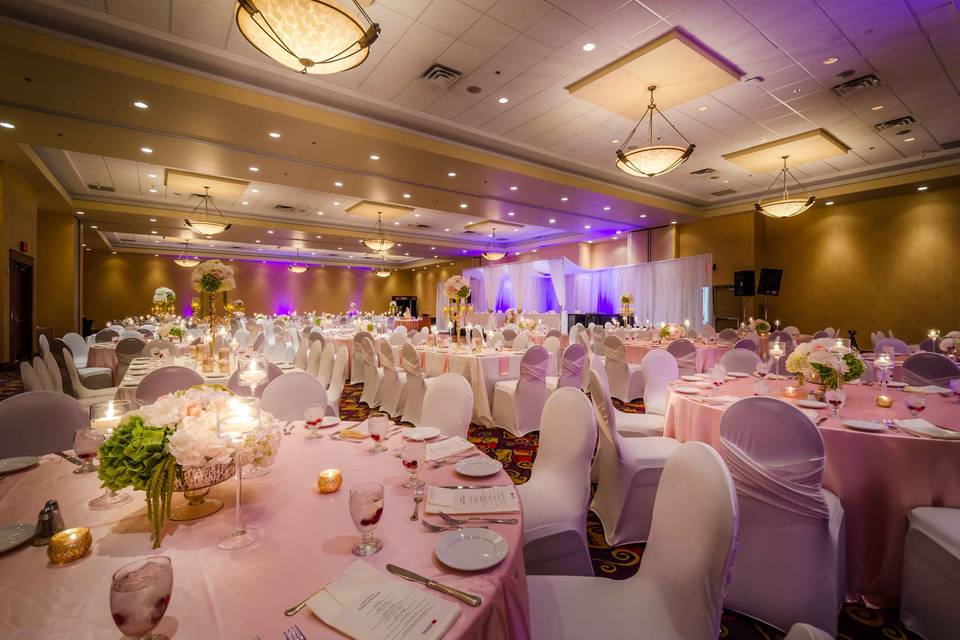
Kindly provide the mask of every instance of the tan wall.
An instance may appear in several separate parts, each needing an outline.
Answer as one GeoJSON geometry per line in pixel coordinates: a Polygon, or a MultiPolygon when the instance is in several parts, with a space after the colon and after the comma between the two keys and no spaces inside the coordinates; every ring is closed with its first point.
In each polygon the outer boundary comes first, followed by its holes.
{"type": "Polygon", "coordinates": [[[754,213],[746,212],[725,216],[706,219],[693,223],[676,225],[677,257],[681,257],[711,253],[716,267],[713,279],[714,285],[732,285],[734,280],[733,272],[758,268],[754,259],[754,213]]]}
{"type": "Polygon", "coordinates": [[[405,286],[410,292],[402,295],[416,295],[418,299],[418,307],[421,314],[425,313],[436,317],[436,302],[437,284],[444,281],[450,277],[461,274],[463,270],[477,265],[477,260],[456,260],[453,265],[445,264],[438,268],[417,269],[416,271],[407,271],[400,273],[401,277],[406,278],[405,286]]]}
{"type": "Polygon", "coordinates": [[[77,248],[77,224],[72,215],[40,211],[38,215],[36,284],[38,292],[36,326],[53,328],[55,336],[61,336],[70,331],[77,331],[77,298],[75,294],[75,281],[78,276],[77,248]]]}
{"type": "MultiPolygon", "coordinates": [[[[6,163],[0,163],[0,245],[3,270],[0,279],[0,361],[4,362],[10,360],[10,310],[9,306],[10,260],[10,250],[19,251],[19,243],[25,240],[28,244],[27,255],[36,259],[37,243],[37,199],[35,190],[21,175],[6,163]]],[[[34,262],[34,319],[36,322],[37,276],[39,265],[34,262]]]]}

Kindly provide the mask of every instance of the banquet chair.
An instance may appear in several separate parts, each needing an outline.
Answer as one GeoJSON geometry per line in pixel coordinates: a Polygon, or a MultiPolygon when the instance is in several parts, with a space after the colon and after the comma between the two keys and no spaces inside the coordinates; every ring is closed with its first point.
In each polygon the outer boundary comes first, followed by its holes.
{"type": "Polygon", "coordinates": [[[119,336],[125,329],[124,325],[118,324],[112,324],[107,327],[107,328],[111,330],[116,332],[119,338],[119,336]]]}
{"type": "Polygon", "coordinates": [[[717,334],[717,341],[731,344],[737,340],[738,338],[737,332],[733,329],[729,328],[725,328],[717,334]]]}
{"type": "Polygon", "coordinates": [[[828,332],[824,330],[819,330],[812,335],[812,339],[816,340],[817,339],[822,339],[829,338],[830,336],[828,332]]]}
{"type": "Polygon", "coordinates": [[[117,367],[115,377],[116,381],[122,381],[133,359],[141,356],[144,352],[145,342],[138,334],[138,337],[124,337],[117,343],[116,348],[117,367]]]}
{"type": "MultiPolygon", "coordinates": [[[[265,380],[253,389],[253,397],[261,397],[265,387],[274,379],[283,375],[282,370],[273,362],[267,361],[267,376],[265,380]]],[[[235,370],[227,381],[226,385],[228,389],[237,395],[250,397],[250,388],[245,385],[241,385],[239,379],[239,370],[235,370]]]]}
{"type": "Polygon", "coordinates": [[[523,554],[527,574],[593,576],[593,570],[588,548],[586,521],[590,498],[590,469],[597,432],[595,416],[589,400],[578,388],[566,387],[551,395],[545,405],[541,420],[538,452],[529,480],[516,488],[524,508],[523,531],[523,554]]]}
{"type": "MultiPolygon", "coordinates": [[[[316,368],[315,375],[324,386],[329,386],[331,379],[333,368],[335,364],[336,348],[333,342],[329,342],[320,352],[320,345],[318,342],[315,347],[320,355],[319,361],[316,368]]],[[[343,367],[348,366],[346,360],[343,367]]]]}
{"type": "Polygon", "coordinates": [[[714,337],[718,334],[715,329],[712,325],[705,325],[702,329],[700,333],[702,338],[707,338],[714,337]]]}
{"type": "Polygon", "coordinates": [[[505,327],[501,332],[501,336],[503,340],[503,345],[508,348],[512,348],[514,343],[518,335],[517,331],[510,327],[505,327]]]}
{"type": "Polygon", "coordinates": [[[401,350],[401,366],[406,374],[407,388],[406,400],[400,421],[410,423],[416,426],[420,426],[424,399],[427,388],[435,382],[437,378],[430,378],[425,376],[420,364],[419,355],[410,344],[403,346],[401,350]]]}
{"type": "Polygon", "coordinates": [[[777,330],[779,331],[774,331],[769,334],[769,343],[771,344],[779,339],[779,341],[786,345],[790,344],[793,340],[792,336],[784,330],[777,330]]]}
{"type": "Polygon", "coordinates": [[[642,365],[627,363],[625,357],[625,348],[621,339],[615,336],[611,335],[602,340],[605,354],[605,371],[612,397],[625,402],[629,402],[643,395],[643,384],[642,365]]]}
{"type": "Polygon", "coordinates": [[[619,433],[626,437],[646,437],[663,435],[669,383],[679,377],[679,373],[676,359],[667,351],[660,349],[652,349],[645,354],[642,363],[642,372],[644,380],[644,413],[628,413],[614,410],[619,433]]]}
{"type": "Polygon", "coordinates": [[[107,328],[99,331],[95,336],[95,342],[99,343],[103,343],[110,342],[115,338],[119,338],[121,333],[111,329],[107,328]]]}
{"type": "Polygon", "coordinates": [[[900,619],[907,628],[928,640],[954,640],[960,627],[960,610],[956,605],[956,595],[960,579],[960,509],[937,507],[916,507],[908,513],[908,529],[905,537],[901,591],[900,619]]]}
{"type": "Polygon", "coordinates": [[[554,391],[560,388],[569,387],[582,388],[583,372],[587,358],[586,348],[580,343],[570,343],[564,351],[559,361],[560,365],[559,376],[548,376],[545,383],[548,396],[554,391]]]}
{"type": "Polygon", "coordinates": [[[69,332],[64,335],[62,339],[65,344],[70,348],[76,364],[81,369],[87,367],[88,347],[86,340],[78,334],[73,332],[69,332]]]}
{"type": "Polygon", "coordinates": [[[559,375],[559,371],[561,347],[561,342],[559,337],[555,336],[549,336],[544,339],[543,345],[550,356],[548,363],[548,377],[555,375],[553,374],[559,375]]]}
{"type": "Polygon", "coordinates": [[[673,341],[668,345],[666,349],[675,359],[680,372],[684,374],[693,374],[697,373],[697,363],[696,365],[697,349],[693,342],[689,339],[685,338],[681,338],[673,341]]]}
{"type": "MultiPolygon", "coordinates": [[[[383,377],[381,383],[381,397],[380,410],[393,418],[400,416],[406,400],[407,388],[407,377],[405,372],[398,367],[394,359],[393,346],[384,341],[380,341],[380,363],[383,369],[383,377]]],[[[406,340],[405,333],[401,336],[406,340]]]]}
{"type": "MultiPolygon", "coordinates": [[[[88,389],[100,389],[110,387],[113,382],[113,371],[108,367],[89,367],[76,368],[79,378],[88,389]]],[[[72,384],[67,373],[66,364],[64,360],[63,353],[71,350],[62,339],[55,339],[50,344],[50,350],[59,366],[61,377],[64,381],[64,388],[66,392],[75,395],[72,390],[72,384]]]]}
{"type": "Polygon", "coordinates": [[[250,332],[247,330],[242,328],[233,333],[233,338],[238,342],[238,349],[244,349],[249,345],[250,332]]]}
{"type": "Polygon", "coordinates": [[[19,364],[21,379],[26,391],[49,391],[42,382],[39,375],[33,366],[29,361],[25,360],[19,364]]]}
{"type": "Polygon", "coordinates": [[[138,331],[134,329],[126,329],[121,332],[119,336],[121,340],[128,339],[134,339],[143,340],[143,335],[138,331]]]}
{"type": "Polygon", "coordinates": [[[39,352],[41,355],[49,351],[49,342],[45,334],[39,334],[38,338],[38,342],[39,352]]]}
{"type": "Polygon", "coordinates": [[[397,326],[393,329],[393,333],[396,334],[406,336],[407,330],[405,327],[401,326],[397,326]]]}
{"type": "Polygon", "coordinates": [[[444,436],[458,436],[466,439],[472,415],[474,395],[470,383],[464,376],[452,373],[445,373],[432,379],[425,392],[419,425],[439,428],[444,436]]]}
{"type": "Polygon", "coordinates": [[[627,339],[627,333],[625,327],[618,327],[613,330],[613,335],[622,341],[627,339]]]}
{"type": "Polygon", "coordinates": [[[783,331],[790,335],[792,339],[796,339],[796,336],[800,334],[799,329],[795,326],[792,325],[784,327],[783,331]]]}
{"type": "Polygon", "coordinates": [[[918,349],[923,352],[939,353],[940,349],[939,348],[940,339],[927,338],[918,343],[918,349]]]}
{"type": "Polygon", "coordinates": [[[53,385],[53,390],[60,392],[65,392],[61,369],[58,363],[49,349],[42,356],[53,385]]]}
{"type": "Polygon", "coordinates": [[[753,373],[756,369],[756,365],[761,363],[762,361],[755,351],[743,348],[731,349],[722,355],[719,362],[728,372],[737,372],[749,374],[753,373]]]}
{"type": "Polygon", "coordinates": [[[327,342],[325,337],[321,331],[315,329],[308,335],[307,340],[310,344],[311,348],[314,346],[313,343],[319,341],[321,348],[325,347],[327,342]]]}
{"type": "MultiPolygon", "coordinates": [[[[334,359],[329,385],[327,387],[328,414],[338,417],[340,416],[340,404],[346,380],[346,368],[349,361],[348,351],[345,346],[340,346],[334,359]]],[[[331,342],[328,347],[333,348],[333,344],[331,342]]]]}
{"type": "Polygon", "coordinates": [[[141,355],[144,357],[148,357],[152,356],[154,350],[163,351],[167,353],[167,357],[172,358],[177,354],[177,347],[172,341],[160,339],[158,340],[152,340],[146,343],[142,350],[141,355]]]}
{"type": "Polygon", "coordinates": [[[368,337],[363,337],[359,343],[359,349],[362,361],[363,371],[363,389],[358,402],[366,404],[372,409],[381,405],[381,385],[384,375],[384,369],[378,365],[375,353],[373,340],[368,337]]]}
{"type": "Polygon", "coordinates": [[[353,349],[351,359],[351,373],[350,384],[363,384],[364,380],[365,369],[360,344],[366,337],[371,337],[370,334],[364,331],[358,331],[352,338],[353,349]]]}
{"type": "Polygon", "coordinates": [[[117,387],[109,387],[92,389],[85,386],[81,380],[69,349],[64,349],[62,353],[65,367],[70,384],[70,388],[71,394],[85,406],[98,402],[112,399],[116,395],[117,387]]]}
{"type": "Polygon", "coordinates": [[[837,331],[832,327],[827,327],[823,330],[827,335],[827,337],[832,338],[836,337],[837,335],[837,331]]]}
{"type": "Polygon", "coordinates": [[[36,374],[39,379],[42,390],[57,391],[59,390],[54,387],[53,380],[43,359],[39,356],[35,356],[32,360],[32,366],[36,374]]]}
{"type": "Polygon", "coordinates": [[[417,346],[424,345],[427,341],[427,336],[429,332],[425,332],[422,330],[420,331],[411,331],[409,335],[409,341],[412,345],[417,346]]]}
{"type": "Polygon", "coordinates": [[[745,349],[756,352],[757,350],[757,342],[756,342],[749,338],[742,338],[733,344],[733,349],[745,349]]]}
{"type": "Polygon", "coordinates": [[[300,340],[293,361],[294,366],[301,369],[306,369],[308,355],[308,348],[309,344],[307,340],[300,340]]]}
{"type": "Polygon", "coordinates": [[[87,412],[73,397],[57,392],[44,390],[21,393],[0,401],[0,458],[27,456],[38,456],[73,449],[74,432],[89,427],[89,417],[87,412]]]}
{"type": "Polygon", "coordinates": [[[604,328],[598,325],[594,325],[590,331],[591,345],[595,354],[600,355],[604,355],[603,341],[606,336],[606,332],[604,328]]]}
{"type": "Polygon", "coordinates": [[[733,477],[740,508],[739,546],[732,580],[727,590],[726,607],[785,629],[797,622],[808,622],[835,634],[839,611],[846,593],[844,510],[838,498],[821,486],[824,463],[824,445],[819,429],[797,407],[778,399],[767,397],[748,397],[733,403],[721,416],[719,450],[733,477]]]}
{"type": "Polygon", "coordinates": [[[147,374],[140,382],[136,389],[135,396],[138,406],[144,406],[154,403],[160,397],[177,391],[189,389],[191,387],[204,384],[203,376],[193,369],[181,366],[165,366],[156,369],[147,374]]]}
{"type": "Polygon", "coordinates": [[[317,378],[305,372],[291,372],[271,380],[263,390],[260,405],[261,409],[274,415],[277,420],[284,421],[295,421],[304,420],[305,409],[310,405],[328,405],[326,389],[317,378]]]}
{"type": "Polygon", "coordinates": [[[153,330],[144,327],[140,327],[136,329],[142,338],[151,340],[156,336],[153,330]]]}
{"type": "Polygon", "coordinates": [[[266,340],[265,336],[263,332],[259,332],[254,340],[252,346],[252,350],[256,353],[262,353],[266,344],[266,340]]]}
{"type": "Polygon", "coordinates": [[[546,338],[553,337],[557,338],[558,342],[562,342],[562,338],[563,334],[560,330],[556,328],[552,328],[547,331],[546,338]]]}
{"type": "Polygon", "coordinates": [[[902,365],[902,381],[912,385],[936,385],[945,386],[949,385],[949,381],[955,378],[960,378],[960,367],[947,356],[939,353],[920,352],[907,356],[902,365]]]}
{"type": "Polygon", "coordinates": [[[521,333],[514,339],[511,346],[514,350],[519,351],[526,351],[530,345],[529,336],[525,333],[521,333]]]}
{"type": "Polygon", "coordinates": [[[606,322],[605,322],[603,326],[604,330],[609,332],[609,331],[613,330],[614,326],[612,322],[608,321],[606,322]]]}
{"type": "Polygon", "coordinates": [[[606,541],[611,546],[646,541],[650,531],[654,500],[662,471],[668,459],[681,445],[677,440],[663,437],[623,437],[618,430],[619,415],[612,404],[606,383],[596,371],[591,371],[589,388],[591,401],[596,410],[600,431],[599,444],[593,467],[598,486],[590,508],[599,518],[603,526],[606,541]]]}
{"type": "Polygon", "coordinates": [[[662,482],[657,490],[650,536],[635,574],[624,580],[578,576],[532,576],[528,578],[531,635],[534,640],[580,640],[592,638],[646,638],[658,640],[712,640],[720,636],[724,586],[733,561],[738,515],[732,480],[724,463],[711,446],[698,442],[689,442],[677,448],[663,469],[662,482]]]}
{"type": "Polygon", "coordinates": [[[529,432],[539,429],[541,415],[546,397],[545,380],[549,355],[544,347],[535,345],[528,348],[521,358],[519,378],[514,380],[500,380],[494,385],[493,406],[493,420],[496,425],[516,436],[522,436],[529,432]]]}
{"type": "Polygon", "coordinates": [[[388,339],[389,345],[400,346],[407,342],[408,340],[404,327],[397,327],[402,331],[391,333],[388,339]]]}
{"type": "Polygon", "coordinates": [[[324,351],[318,344],[314,343],[309,349],[308,353],[306,366],[304,368],[308,373],[316,377],[319,371],[320,361],[324,351]]]}
{"type": "Polygon", "coordinates": [[[570,328],[568,336],[568,345],[578,342],[579,334],[584,330],[584,326],[578,322],[570,328]]]}
{"type": "Polygon", "coordinates": [[[890,337],[892,338],[879,339],[875,345],[875,352],[882,352],[885,347],[892,347],[895,354],[900,355],[910,354],[911,352],[910,347],[902,340],[890,337]]]}
{"type": "Polygon", "coordinates": [[[795,623],[791,628],[783,640],[833,640],[834,637],[828,633],[811,625],[802,623],[795,623]]]}

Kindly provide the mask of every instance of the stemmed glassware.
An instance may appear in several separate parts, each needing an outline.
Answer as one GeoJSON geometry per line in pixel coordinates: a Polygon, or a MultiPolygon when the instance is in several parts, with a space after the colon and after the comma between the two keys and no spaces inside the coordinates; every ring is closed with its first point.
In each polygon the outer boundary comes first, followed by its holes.
{"type": "Polygon", "coordinates": [[[716,392],[719,388],[725,381],[726,376],[724,371],[715,367],[708,372],[709,378],[713,385],[713,389],[711,391],[711,395],[716,392]]]}
{"type": "Polygon", "coordinates": [[[361,540],[353,547],[352,552],[359,556],[367,556],[375,554],[382,549],[382,541],[374,537],[373,533],[382,517],[384,505],[384,491],[382,483],[361,483],[351,488],[349,495],[349,505],[351,517],[357,529],[361,535],[361,540]]]}
{"type": "Polygon", "coordinates": [[[369,450],[374,453],[378,453],[388,450],[382,445],[385,438],[389,422],[387,414],[379,412],[371,413],[368,419],[368,430],[371,438],[375,445],[369,450]]]}
{"type": "MultiPolygon", "coordinates": [[[[112,436],[114,427],[118,425],[122,418],[130,409],[130,401],[113,401],[94,403],[90,408],[91,430],[101,435],[101,443],[112,436]]],[[[111,508],[129,502],[133,497],[127,492],[116,492],[112,489],[106,487],[103,494],[88,501],[88,506],[94,509],[102,509],[111,508]]]]}
{"type": "Polygon", "coordinates": [[[84,463],[72,472],[75,474],[80,474],[94,472],[98,469],[93,464],[94,459],[97,457],[100,445],[104,442],[105,438],[103,434],[90,428],[76,431],[74,435],[74,450],[76,454],[84,463]]]}
{"type": "Polygon", "coordinates": [[[841,389],[829,389],[825,391],[824,398],[828,404],[830,404],[833,408],[833,418],[840,418],[840,411],[845,401],[846,393],[841,389]]]}
{"type": "Polygon", "coordinates": [[[304,413],[305,425],[309,432],[306,439],[318,439],[322,438],[318,431],[326,414],[327,405],[323,404],[311,404],[305,407],[304,413]]]}
{"type": "Polygon", "coordinates": [[[423,480],[417,476],[418,472],[423,466],[426,460],[426,444],[422,442],[417,442],[405,441],[401,449],[401,460],[404,468],[410,475],[408,479],[403,485],[406,488],[418,488],[425,484],[423,480]]]}
{"type": "Polygon", "coordinates": [[[257,542],[262,536],[262,530],[256,527],[245,526],[242,515],[242,476],[244,440],[247,435],[259,427],[260,423],[259,399],[248,397],[232,397],[218,410],[217,423],[219,436],[228,439],[234,444],[234,459],[236,467],[235,524],[234,531],[221,538],[217,546],[222,549],[229,550],[241,548],[257,542]]]}
{"type": "Polygon", "coordinates": [[[887,385],[890,375],[890,371],[894,365],[893,359],[889,353],[884,352],[876,355],[874,361],[875,375],[879,378],[881,385],[881,395],[886,395],[887,391],[887,385]]]}
{"type": "Polygon", "coordinates": [[[912,393],[905,396],[905,404],[909,411],[912,417],[916,418],[920,412],[922,412],[926,407],[926,398],[924,394],[920,393],[912,393]]]}
{"type": "Polygon", "coordinates": [[[113,621],[125,637],[143,640],[168,640],[167,636],[152,632],[163,618],[171,599],[173,582],[173,571],[170,558],[166,556],[156,556],[143,560],[138,560],[125,565],[113,574],[110,592],[110,607],[113,621]]]}
{"type": "Polygon", "coordinates": [[[262,384],[267,379],[268,371],[268,367],[266,359],[262,354],[254,353],[242,362],[238,371],[238,381],[241,386],[247,386],[250,390],[250,396],[254,396],[256,388],[262,384]]]}

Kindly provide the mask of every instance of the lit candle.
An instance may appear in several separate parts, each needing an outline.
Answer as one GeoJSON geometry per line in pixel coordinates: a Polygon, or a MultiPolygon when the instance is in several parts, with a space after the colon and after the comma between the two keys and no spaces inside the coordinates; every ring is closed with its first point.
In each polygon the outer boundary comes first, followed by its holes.
{"type": "Polygon", "coordinates": [[[928,333],[928,337],[935,340],[939,337],[939,331],[935,329],[931,329],[928,333]]]}
{"type": "Polygon", "coordinates": [[[115,407],[114,402],[110,401],[101,409],[102,415],[94,417],[91,423],[91,428],[95,430],[104,432],[113,430],[119,424],[124,412],[115,407]]]}
{"type": "Polygon", "coordinates": [[[253,430],[259,426],[259,407],[257,399],[233,397],[219,410],[217,424],[220,435],[236,439],[253,430]]]}
{"type": "Polygon", "coordinates": [[[775,320],[775,326],[778,330],[780,325],[780,324],[779,320],[775,320]]]}
{"type": "Polygon", "coordinates": [[[690,324],[690,323],[689,319],[685,319],[684,322],[684,326],[688,328],[689,328],[690,324]]]}
{"type": "Polygon", "coordinates": [[[325,494],[335,493],[342,486],[342,472],[338,469],[326,469],[320,472],[317,482],[317,488],[320,493],[325,494]]]}

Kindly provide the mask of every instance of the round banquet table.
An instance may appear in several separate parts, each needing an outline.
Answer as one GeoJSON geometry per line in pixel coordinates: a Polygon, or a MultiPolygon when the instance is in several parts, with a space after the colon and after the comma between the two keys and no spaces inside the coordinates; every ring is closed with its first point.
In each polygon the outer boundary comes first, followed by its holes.
{"type": "MultiPolygon", "coordinates": [[[[234,480],[215,486],[210,494],[224,501],[225,507],[206,519],[166,523],[161,549],[153,551],[143,492],[136,492],[132,501],[112,510],[93,511],[85,503],[102,492],[95,474],[73,475],[74,465],[55,456],[45,456],[38,467],[6,476],[0,484],[0,523],[33,522],[46,500],[57,498],[66,526],[89,526],[95,542],[86,558],[58,568],[48,564],[45,547],[22,546],[0,556],[0,574],[17,578],[0,581],[0,638],[68,638],[85,639],[119,638],[108,604],[111,575],[120,565],[158,553],[172,558],[175,580],[171,603],[157,631],[174,639],[203,638],[231,640],[280,637],[283,630],[297,623],[310,640],[344,637],[306,609],[287,619],[282,612],[323,587],[357,559],[350,551],[359,538],[349,514],[349,488],[361,482],[380,481],[385,487],[384,516],[375,534],[385,545],[378,554],[364,558],[390,580],[385,565],[390,562],[481,597],[484,603],[475,609],[431,590],[430,594],[461,606],[461,614],[444,638],[456,639],[529,638],[528,605],[522,549],[522,517],[517,525],[489,525],[507,538],[509,554],[497,567],[481,572],[459,572],[443,567],[433,555],[433,545],[441,538],[408,519],[412,509],[412,491],[401,486],[407,476],[398,459],[389,453],[371,454],[368,440],[361,445],[324,439],[306,441],[299,424],[292,435],[284,438],[274,467],[267,476],[243,480],[243,511],[247,524],[263,528],[263,540],[246,548],[226,552],[216,547],[219,538],[233,529],[234,480]],[[320,471],[333,466],[343,471],[344,483],[336,494],[320,495],[314,485],[320,471]]],[[[457,474],[449,466],[421,474],[428,484],[458,483],[457,474]]],[[[510,484],[510,478],[502,471],[482,484],[510,484]]],[[[393,449],[401,445],[398,435],[386,444],[393,449]]]]}
{"type": "MultiPolygon", "coordinates": [[[[904,392],[893,389],[887,391],[896,404],[890,409],[881,409],[874,404],[879,386],[844,385],[847,397],[840,419],[829,418],[820,425],[825,451],[824,487],[838,496],[845,510],[847,582],[848,598],[860,598],[870,605],[889,606],[899,602],[904,537],[907,530],[907,515],[911,509],[921,506],[960,507],[960,440],[939,440],[916,436],[897,430],[880,433],[858,432],[843,426],[843,418],[869,420],[876,418],[904,419],[910,417],[904,403],[904,392]]],[[[664,435],[684,442],[691,440],[706,442],[719,449],[719,426],[725,407],[709,406],[697,400],[698,396],[683,395],[671,390],[666,411],[664,435]]],[[[921,416],[937,426],[960,431],[960,406],[953,400],[936,395],[927,395],[927,407],[921,416]]],[[[745,397],[751,395],[754,377],[725,383],[718,389],[717,395],[745,397]]],[[[771,381],[770,389],[775,392],[791,382],[771,381]]],[[[832,410],[820,410],[819,416],[832,415],[832,410]]]]}
{"type": "MultiPolygon", "coordinates": [[[[117,343],[109,343],[97,343],[88,347],[87,364],[88,367],[102,367],[109,368],[112,372],[114,385],[120,383],[116,378],[118,363],[116,352],[117,343]]],[[[187,354],[190,348],[187,344],[175,344],[175,356],[182,356],[187,354]]]]}
{"type": "MultiPolygon", "coordinates": [[[[712,368],[731,347],[730,345],[715,344],[711,345],[705,344],[695,341],[696,351],[696,372],[702,373],[712,368]]],[[[665,349],[668,343],[656,344],[648,340],[628,340],[624,344],[626,361],[629,363],[640,364],[647,352],[652,349],[661,348],[665,349]]]]}

